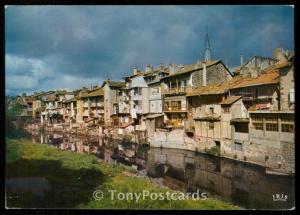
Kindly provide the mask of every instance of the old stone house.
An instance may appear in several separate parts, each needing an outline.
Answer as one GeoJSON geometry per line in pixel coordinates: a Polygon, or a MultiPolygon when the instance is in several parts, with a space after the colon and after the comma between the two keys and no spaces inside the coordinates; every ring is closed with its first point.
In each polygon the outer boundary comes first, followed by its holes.
{"type": "Polygon", "coordinates": [[[294,65],[293,61],[295,56],[291,56],[288,61],[281,63],[276,67],[279,71],[279,76],[280,96],[280,110],[284,111],[289,110],[294,110],[295,108],[295,91],[294,70],[294,65]]]}
{"type": "Polygon", "coordinates": [[[268,57],[257,56],[253,56],[245,63],[235,69],[235,74],[244,77],[250,77],[255,78],[260,75],[263,70],[275,64],[277,61],[276,59],[268,57]]]}
{"type": "MultiPolygon", "coordinates": [[[[287,67],[281,64],[277,64],[263,70],[259,76],[255,78],[239,76],[233,78],[220,84],[190,89],[187,95],[189,115],[185,128],[186,132],[193,133],[198,140],[200,149],[206,149],[215,146],[219,148],[221,156],[229,157],[235,159],[255,163],[286,172],[292,171],[293,167],[294,128],[294,120],[292,111],[279,111],[280,104],[279,89],[280,80],[287,78],[285,72],[283,78],[280,77],[280,69],[287,67]]],[[[285,87],[290,89],[290,86],[285,87]]]]}
{"type": "Polygon", "coordinates": [[[77,119],[78,121],[80,117],[80,122],[82,123],[95,124],[99,124],[104,123],[104,91],[102,88],[98,87],[94,87],[93,89],[84,91],[77,96],[77,100],[72,102],[71,102],[69,107],[71,112],[74,112],[78,113],[78,115],[77,119]],[[72,103],[74,102],[74,106],[76,104],[76,112],[74,107],[72,111],[72,103]]]}
{"type": "Polygon", "coordinates": [[[77,108],[77,102],[75,97],[70,99],[69,99],[63,102],[63,106],[64,110],[63,116],[65,123],[74,123],[76,122],[77,108]]]}
{"type": "Polygon", "coordinates": [[[223,81],[229,80],[233,77],[224,64],[219,60],[212,61],[202,62],[198,61],[197,63],[188,65],[175,67],[175,65],[170,65],[169,70],[169,76],[162,78],[162,91],[164,99],[164,104],[165,122],[171,126],[176,127],[180,127],[184,126],[184,121],[188,118],[187,114],[187,110],[186,93],[189,88],[193,88],[197,87],[210,85],[219,83],[223,81]]]}
{"type": "Polygon", "coordinates": [[[101,87],[104,91],[104,124],[108,126],[114,125],[119,125],[119,120],[117,116],[118,112],[119,112],[118,108],[119,98],[119,93],[121,89],[125,86],[125,82],[107,80],[105,81],[104,81],[101,87]]]}

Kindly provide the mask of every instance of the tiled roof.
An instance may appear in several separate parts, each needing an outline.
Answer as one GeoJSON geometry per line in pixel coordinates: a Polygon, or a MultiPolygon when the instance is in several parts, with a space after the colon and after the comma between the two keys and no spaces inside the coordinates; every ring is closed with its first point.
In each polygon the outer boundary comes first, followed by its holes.
{"type": "Polygon", "coordinates": [[[152,119],[164,116],[164,114],[161,114],[157,113],[155,114],[151,114],[145,117],[148,119],[152,119]]]}
{"type": "Polygon", "coordinates": [[[102,85],[102,87],[106,84],[107,84],[111,87],[115,87],[120,88],[125,86],[125,82],[113,81],[109,80],[105,80],[102,85]]]}
{"type": "Polygon", "coordinates": [[[90,97],[103,96],[104,94],[104,92],[103,88],[99,88],[92,90],[87,93],[84,94],[80,97],[90,97]]]}
{"type": "Polygon", "coordinates": [[[149,72],[139,71],[138,72],[136,75],[133,75],[122,77],[126,79],[127,78],[133,78],[138,76],[142,76],[146,77],[144,76],[149,76],[159,72],[169,73],[170,72],[166,70],[167,68],[162,69],[160,68],[157,68],[153,69],[150,71],[149,72]]]}
{"type": "Polygon", "coordinates": [[[292,65],[292,62],[288,61],[286,61],[284,62],[275,64],[265,69],[264,71],[268,71],[275,70],[290,66],[292,65]]]}
{"type": "Polygon", "coordinates": [[[75,96],[74,98],[69,99],[64,101],[64,103],[69,103],[77,101],[76,100],[75,96]]]}
{"type": "Polygon", "coordinates": [[[232,104],[241,98],[243,97],[241,96],[231,96],[229,97],[218,104],[225,105],[231,105],[232,104]]]}
{"type": "Polygon", "coordinates": [[[264,71],[261,75],[256,78],[242,77],[238,76],[231,79],[227,81],[217,84],[205,86],[189,89],[187,89],[187,96],[208,95],[217,94],[221,94],[226,92],[230,89],[240,88],[245,87],[259,85],[264,85],[269,84],[278,83],[278,79],[279,75],[277,70],[270,70],[268,71],[264,71]]]}
{"type": "Polygon", "coordinates": [[[189,89],[187,89],[187,93],[186,95],[187,97],[201,95],[207,95],[222,94],[226,92],[227,90],[227,88],[222,84],[215,84],[213,85],[203,86],[195,88],[189,89]]]}
{"type": "Polygon", "coordinates": [[[18,97],[16,100],[16,104],[22,105],[23,106],[27,106],[27,104],[23,98],[24,97],[18,97]]]}
{"type": "MultiPolygon", "coordinates": [[[[183,65],[183,68],[178,71],[173,74],[171,74],[168,76],[162,79],[167,79],[167,78],[176,76],[184,74],[187,74],[196,70],[202,69],[203,68],[202,63],[198,64],[200,63],[197,63],[193,64],[183,65]]],[[[206,62],[206,66],[209,67],[214,65],[222,61],[220,60],[216,60],[214,61],[208,61],[206,62]]]]}
{"type": "Polygon", "coordinates": [[[266,71],[266,73],[262,73],[261,75],[256,78],[234,78],[231,80],[230,81],[231,83],[229,84],[231,89],[244,87],[258,85],[262,85],[269,84],[278,83],[279,80],[278,79],[279,75],[277,71],[273,71],[266,71]]]}
{"type": "Polygon", "coordinates": [[[29,96],[25,98],[25,100],[28,104],[28,102],[32,102],[36,99],[32,96],[29,96]]]}

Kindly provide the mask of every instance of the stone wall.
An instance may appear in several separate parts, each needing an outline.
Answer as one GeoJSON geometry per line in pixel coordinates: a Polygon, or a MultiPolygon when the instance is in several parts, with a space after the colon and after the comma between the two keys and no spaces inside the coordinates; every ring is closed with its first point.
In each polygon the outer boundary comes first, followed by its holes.
{"type": "Polygon", "coordinates": [[[289,104],[289,90],[295,88],[294,83],[294,66],[290,67],[284,68],[283,67],[280,71],[280,109],[286,111],[284,110],[294,109],[294,106],[289,104]]]}
{"type": "MultiPolygon", "coordinates": [[[[213,84],[217,84],[231,79],[232,77],[229,72],[221,62],[217,63],[217,64],[207,67],[207,76],[206,74],[207,79],[206,84],[208,85],[213,84]]],[[[203,68],[192,73],[192,85],[196,87],[201,86],[203,86],[203,68]]]]}

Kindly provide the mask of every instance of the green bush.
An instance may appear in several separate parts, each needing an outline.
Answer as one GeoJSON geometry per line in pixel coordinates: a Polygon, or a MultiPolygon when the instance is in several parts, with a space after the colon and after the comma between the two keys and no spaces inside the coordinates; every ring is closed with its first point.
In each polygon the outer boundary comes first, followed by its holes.
{"type": "Polygon", "coordinates": [[[218,156],[220,155],[220,151],[219,147],[215,146],[214,146],[209,149],[205,149],[205,152],[208,154],[218,156]]]}

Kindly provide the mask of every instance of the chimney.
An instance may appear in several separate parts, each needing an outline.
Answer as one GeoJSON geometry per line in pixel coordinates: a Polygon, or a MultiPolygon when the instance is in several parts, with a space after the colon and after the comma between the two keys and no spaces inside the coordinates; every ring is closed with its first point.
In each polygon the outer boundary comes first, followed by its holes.
{"type": "Polygon", "coordinates": [[[203,77],[202,76],[203,80],[203,86],[206,86],[206,80],[207,82],[206,78],[207,79],[206,75],[207,77],[206,63],[207,62],[203,62],[202,64],[203,68],[203,73],[202,71],[203,77]]]}
{"type": "Polygon", "coordinates": [[[135,65],[133,68],[133,75],[137,75],[138,73],[138,69],[135,65]]]}
{"type": "Polygon", "coordinates": [[[241,64],[242,66],[243,63],[243,56],[242,54],[240,58],[241,64]]]}
{"type": "Polygon", "coordinates": [[[150,64],[149,63],[146,67],[146,71],[144,72],[148,72],[152,71],[152,68],[150,64]]]}
{"type": "Polygon", "coordinates": [[[163,70],[164,68],[164,64],[162,63],[160,63],[160,70],[163,70]]]}

